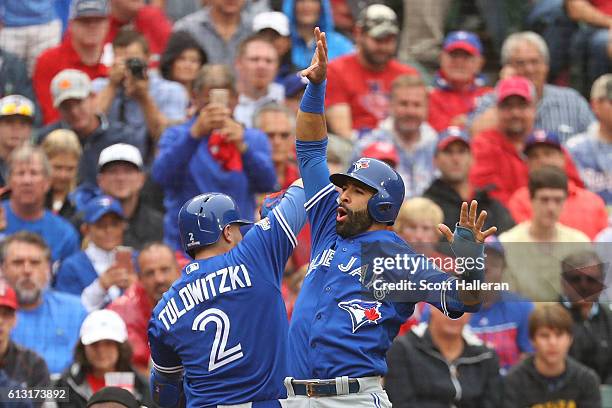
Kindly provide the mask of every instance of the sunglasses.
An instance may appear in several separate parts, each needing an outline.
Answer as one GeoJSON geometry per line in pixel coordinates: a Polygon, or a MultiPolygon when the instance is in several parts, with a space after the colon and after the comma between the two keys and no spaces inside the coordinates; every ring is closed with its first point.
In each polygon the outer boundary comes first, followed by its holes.
{"type": "Polygon", "coordinates": [[[583,282],[589,285],[603,285],[603,282],[596,278],[587,275],[581,274],[564,273],[563,276],[566,281],[567,282],[574,285],[583,282]]]}

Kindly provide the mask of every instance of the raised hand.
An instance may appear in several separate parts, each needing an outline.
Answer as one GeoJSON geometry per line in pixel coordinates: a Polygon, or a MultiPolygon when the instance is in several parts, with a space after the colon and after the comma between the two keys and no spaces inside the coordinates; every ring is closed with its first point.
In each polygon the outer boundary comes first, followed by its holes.
{"type": "Polygon", "coordinates": [[[315,51],[309,67],[301,71],[301,76],[308,78],[313,83],[318,84],[322,82],[326,79],[326,74],[328,58],[328,51],[325,33],[320,31],[319,27],[315,27],[314,32],[316,43],[316,49],[315,51]]]}
{"type": "MultiPolygon", "coordinates": [[[[488,236],[492,235],[497,231],[497,227],[493,226],[484,231],[482,229],[487,217],[487,212],[482,210],[476,218],[478,204],[476,200],[472,200],[469,206],[469,211],[467,202],[463,202],[461,208],[460,218],[458,226],[466,228],[472,231],[476,242],[483,243],[488,236]]],[[[448,226],[443,224],[439,224],[438,228],[448,241],[449,243],[453,243],[453,234],[448,226]]]]}

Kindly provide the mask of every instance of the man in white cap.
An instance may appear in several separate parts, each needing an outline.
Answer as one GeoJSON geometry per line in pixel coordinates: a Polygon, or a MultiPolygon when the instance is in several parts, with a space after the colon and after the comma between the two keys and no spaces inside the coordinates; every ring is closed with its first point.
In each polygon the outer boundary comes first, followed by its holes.
{"type": "Polygon", "coordinates": [[[50,132],[57,129],[69,129],[75,132],[78,136],[83,148],[83,152],[79,165],[79,183],[85,182],[95,185],[96,181],[98,159],[101,151],[112,144],[124,142],[138,146],[142,153],[145,148],[145,140],[140,139],[130,128],[120,123],[109,121],[105,115],[96,113],[94,101],[91,91],[91,81],[85,73],[74,69],[66,69],[55,76],[51,84],[51,91],[53,98],[53,104],[60,112],[61,120],[42,129],[36,139],[40,144],[50,132]]]}
{"type": "Polygon", "coordinates": [[[146,176],[143,170],[143,160],[139,150],[135,146],[123,143],[117,143],[106,148],[99,154],[97,183],[104,194],[111,196],[120,202],[128,225],[124,235],[124,244],[140,250],[147,242],[163,240],[163,214],[142,200],[140,194],[145,182],[146,176]]]}
{"type": "Polygon", "coordinates": [[[10,95],[0,99],[0,186],[4,186],[8,178],[8,169],[7,162],[11,152],[28,140],[31,137],[35,111],[34,105],[31,100],[21,95],[10,95]]]}
{"type": "Polygon", "coordinates": [[[277,11],[272,11],[268,12],[263,12],[256,15],[253,20],[253,30],[258,36],[267,40],[273,44],[277,51],[279,58],[279,66],[277,80],[295,71],[291,59],[291,42],[289,21],[286,15],[277,11]]]}

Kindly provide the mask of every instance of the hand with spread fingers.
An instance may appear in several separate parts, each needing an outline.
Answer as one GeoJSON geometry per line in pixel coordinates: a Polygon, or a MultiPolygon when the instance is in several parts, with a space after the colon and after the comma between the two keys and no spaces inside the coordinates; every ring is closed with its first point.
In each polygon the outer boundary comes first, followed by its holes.
{"type": "MultiPolygon", "coordinates": [[[[461,208],[460,218],[458,226],[471,230],[477,243],[483,243],[487,237],[493,235],[497,231],[497,227],[493,226],[484,231],[482,229],[485,223],[487,216],[487,212],[483,210],[477,217],[478,204],[476,200],[472,200],[469,206],[469,211],[467,202],[463,202],[461,208]]],[[[453,233],[448,226],[441,224],[438,227],[440,231],[445,237],[449,243],[453,243],[453,233]]]]}
{"type": "Polygon", "coordinates": [[[326,74],[328,59],[328,52],[325,32],[320,31],[319,27],[315,27],[314,32],[316,43],[316,49],[309,67],[301,71],[301,76],[308,78],[310,82],[317,84],[322,83],[326,78],[326,74]]]}

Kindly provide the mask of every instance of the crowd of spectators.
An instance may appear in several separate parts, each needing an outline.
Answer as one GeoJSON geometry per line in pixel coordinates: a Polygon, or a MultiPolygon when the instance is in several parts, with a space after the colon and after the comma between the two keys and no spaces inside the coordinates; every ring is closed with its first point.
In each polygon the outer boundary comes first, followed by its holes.
{"type": "MultiPolygon", "coordinates": [[[[437,224],[455,225],[462,202],[474,199],[489,213],[485,227],[498,226],[498,236],[486,242],[486,282],[509,284],[510,291],[484,294],[482,310],[452,322],[434,309],[419,305],[389,351],[386,390],[396,407],[599,406],[599,384],[612,386],[612,246],[612,5],[607,0],[453,1],[253,0],[0,0],[0,370],[0,385],[21,387],[66,386],[74,397],[73,406],[86,406],[88,400],[135,402],[105,385],[127,384],[140,404],[151,405],[146,385],[150,360],[146,332],[151,311],[190,259],[181,249],[176,216],[183,203],[199,193],[217,191],[233,196],[245,219],[256,220],[262,196],[286,188],[299,177],[294,148],[296,111],[307,81],[298,73],[309,65],[315,47],[313,27],[326,31],[329,53],[326,111],[329,133],[328,163],[331,171],[342,171],[355,159],[364,156],[380,159],[399,171],[407,193],[394,230],[426,257],[450,260],[445,272],[455,274],[453,256],[437,230],[437,224]]],[[[282,290],[289,317],[309,262],[310,231],[307,225],[287,266],[282,290]]]]}

